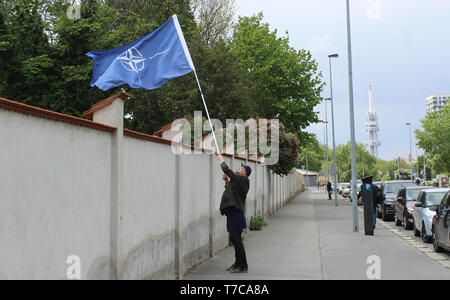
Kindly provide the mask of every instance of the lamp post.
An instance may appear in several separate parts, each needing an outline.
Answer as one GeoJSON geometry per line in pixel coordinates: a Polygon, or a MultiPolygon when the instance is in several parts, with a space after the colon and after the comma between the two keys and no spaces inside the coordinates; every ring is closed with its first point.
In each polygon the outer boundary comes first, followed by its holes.
{"type": "Polygon", "coordinates": [[[332,126],[333,150],[333,163],[334,167],[333,169],[335,185],[335,190],[334,188],[335,196],[335,206],[338,206],[337,185],[338,184],[336,170],[337,168],[336,163],[336,159],[335,132],[334,111],[334,104],[332,78],[332,70],[331,59],[334,58],[339,58],[339,54],[332,54],[327,57],[329,57],[330,77],[330,92],[331,98],[329,98],[331,103],[332,126]]]}
{"type": "MultiPolygon", "coordinates": [[[[412,146],[411,129],[411,123],[407,122],[409,123],[404,124],[409,127],[409,138],[410,150],[409,154],[410,162],[411,170],[412,168],[412,146]]],[[[411,178],[412,176],[412,169],[411,171],[411,178]]]]}
{"type": "Polygon", "coordinates": [[[327,109],[327,105],[326,100],[329,98],[325,99],[325,134],[326,152],[326,180],[328,183],[329,179],[329,156],[328,137],[328,122],[327,109]]]}
{"type": "Polygon", "coordinates": [[[359,232],[358,210],[357,197],[356,188],[357,190],[356,181],[356,153],[355,130],[354,112],[353,93],[352,54],[351,45],[351,36],[350,13],[350,7],[349,0],[346,0],[346,6],[347,28],[347,40],[348,62],[349,84],[349,99],[350,121],[351,150],[351,168],[352,178],[351,182],[352,192],[353,223],[353,232],[359,232]]]}
{"type": "Polygon", "coordinates": [[[326,173],[326,179],[328,176],[328,168],[325,164],[328,164],[327,159],[327,153],[328,151],[326,143],[326,127],[328,123],[328,121],[322,121],[322,124],[324,124],[324,166],[324,170],[326,173]]]}

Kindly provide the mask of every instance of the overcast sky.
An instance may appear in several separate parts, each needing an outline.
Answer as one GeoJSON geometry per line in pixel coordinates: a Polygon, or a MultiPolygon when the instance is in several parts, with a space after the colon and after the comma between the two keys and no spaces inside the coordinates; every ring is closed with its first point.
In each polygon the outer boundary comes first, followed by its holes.
{"type": "MultiPolygon", "coordinates": [[[[382,144],[380,148],[380,158],[388,160],[400,156],[406,158],[409,152],[409,132],[405,122],[411,122],[413,131],[421,127],[420,121],[425,115],[427,97],[433,94],[450,94],[450,0],[350,0],[351,11],[354,97],[356,140],[363,143],[368,139],[365,124],[369,107],[368,92],[368,73],[372,73],[374,98],[374,105],[381,127],[379,137],[382,144]]],[[[338,53],[340,58],[332,61],[333,72],[333,88],[335,103],[336,143],[341,144],[348,142],[350,138],[348,78],[348,64],[346,30],[346,0],[236,0],[238,15],[249,16],[262,11],[264,15],[264,22],[268,23],[282,35],[288,30],[291,44],[295,49],[308,49],[319,64],[319,68],[327,85],[322,96],[325,98],[330,97],[328,55],[338,53]]],[[[313,125],[307,131],[318,134],[319,141],[323,142],[323,125],[313,125]]],[[[315,109],[320,112],[321,119],[325,118],[323,103],[315,109]]],[[[416,157],[415,139],[413,134],[413,158],[416,157]]],[[[329,132],[329,144],[332,148],[330,121],[329,132]]],[[[328,109],[328,119],[332,120],[328,109]]],[[[422,150],[417,150],[420,156],[422,150]]]]}

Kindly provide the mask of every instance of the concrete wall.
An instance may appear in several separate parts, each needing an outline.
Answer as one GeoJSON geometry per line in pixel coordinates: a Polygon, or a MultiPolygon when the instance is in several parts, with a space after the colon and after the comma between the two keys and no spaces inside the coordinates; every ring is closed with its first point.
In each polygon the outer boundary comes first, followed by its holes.
{"type": "MultiPolygon", "coordinates": [[[[194,155],[173,155],[170,145],[152,137],[141,135],[123,135],[123,100],[117,99],[94,114],[93,120],[118,129],[108,132],[8,110],[0,109],[0,279],[65,279],[68,266],[67,259],[71,254],[81,257],[81,279],[180,279],[191,268],[227,246],[226,220],[218,211],[224,187],[219,164],[215,156],[206,154],[194,155]]],[[[261,164],[227,156],[225,160],[230,167],[237,169],[243,161],[253,168],[246,206],[248,225],[252,216],[270,216],[297,194],[302,184],[302,177],[294,173],[284,178],[272,174],[267,167],[261,164]]]]}
{"type": "Polygon", "coordinates": [[[104,132],[7,111],[0,109],[0,265],[0,279],[65,279],[68,266],[66,262],[68,256],[75,254],[81,258],[82,264],[81,272],[82,278],[109,278],[110,233],[111,163],[111,135],[104,132]]]}

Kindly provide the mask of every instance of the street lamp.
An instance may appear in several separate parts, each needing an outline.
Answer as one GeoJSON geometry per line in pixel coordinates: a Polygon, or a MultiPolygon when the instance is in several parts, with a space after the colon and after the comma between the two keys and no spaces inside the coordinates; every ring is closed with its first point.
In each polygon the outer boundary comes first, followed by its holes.
{"type": "MultiPolygon", "coordinates": [[[[329,161],[328,156],[329,152],[328,141],[328,126],[327,107],[327,103],[325,101],[325,134],[326,152],[326,180],[328,183],[329,179],[329,161]]],[[[324,100],[328,100],[328,97],[327,99],[324,100]]]]}
{"type": "MultiPolygon", "coordinates": [[[[410,150],[409,154],[410,162],[411,169],[412,167],[412,146],[411,129],[411,122],[410,124],[409,122],[404,125],[409,126],[409,138],[410,150]]],[[[411,171],[411,176],[412,174],[412,169],[411,171]]]]}
{"type": "Polygon", "coordinates": [[[358,209],[356,188],[356,156],[355,127],[354,114],[353,91],[352,52],[351,47],[351,36],[350,13],[350,7],[349,0],[346,0],[346,6],[347,28],[347,40],[348,62],[349,84],[349,99],[350,121],[351,150],[351,165],[352,181],[351,185],[352,189],[352,197],[353,219],[353,228],[354,232],[359,232],[358,209]]]}
{"type": "Polygon", "coordinates": [[[333,150],[333,164],[334,166],[333,171],[335,186],[334,192],[335,196],[335,206],[338,206],[337,195],[337,187],[338,181],[337,183],[336,164],[336,155],[335,136],[335,132],[334,111],[333,95],[332,76],[332,70],[331,59],[334,58],[339,58],[339,54],[332,54],[327,57],[329,57],[330,77],[330,93],[331,97],[324,100],[329,100],[331,103],[332,126],[333,150]]]}
{"type": "Polygon", "coordinates": [[[326,173],[326,177],[328,180],[328,166],[325,166],[325,164],[328,164],[327,157],[328,148],[327,150],[326,132],[326,128],[328,124],[328,121],[323,121],[320,123],[324,124],[324,170],[326,173]]]}

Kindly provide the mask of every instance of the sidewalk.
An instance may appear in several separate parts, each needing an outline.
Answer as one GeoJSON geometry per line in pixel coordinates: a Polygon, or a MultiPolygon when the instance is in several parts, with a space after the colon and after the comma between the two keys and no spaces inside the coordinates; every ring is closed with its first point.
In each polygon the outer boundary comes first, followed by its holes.
{"type": "Polygon", "coordinates": [[[340,200],[338,208],[334,206],[334,201],[326,201],[326,193],[315,190],[310,190],[300,195],[267,220],[268,226],[259,232],[250,232],[246,237],[245,245],[249,267],[249,272],[245,274],[232,274],[224,270],[234,262],[234,249],[230,247],[219,253],[190,273],[183,279],[190,280],[274,280],[286,279],[290,280],[307,279],[367,279],[366,273],[369,266],[366,259],[373,254],[381,258],[381,279],[450,279],[450,270],[428,257],[382,226],[378,225],[373,237],[364,236],[363,215],[359,213],[360,233],[354,233],[352,229],[352,207],[344,201],[340,200]]]}

